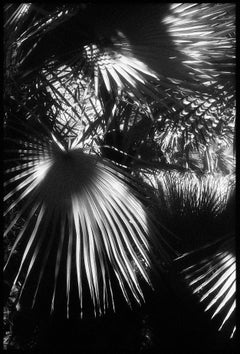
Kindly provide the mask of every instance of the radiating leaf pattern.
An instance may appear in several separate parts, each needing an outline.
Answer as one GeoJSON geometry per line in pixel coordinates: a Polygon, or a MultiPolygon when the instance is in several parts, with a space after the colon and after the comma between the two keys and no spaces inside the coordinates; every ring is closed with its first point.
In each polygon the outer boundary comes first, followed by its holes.
{"type": "Polygon", "coordinates": [[[185,64],[190,66],[192,70],[196,70],[196,75],[206,82],[225,79],[229,80],[233,79],[235,72],[235,65],[234,61],[235,55],[235,39],[233,35],[235,31],[235,3],[217,3],[213,4],[207,3],[175,3],[170,5],[170,10],[164,21],[168,26],[168,30],[178,49],[188,57],[185,64]]]}
{"type": "Polygon", "coordinates": [[[129,46],[128,52],[131,52],[131,46],[128,44],[126,39],[122,43],[122,36],[124,40],[123,33],[118,33],[118,36],[121,40],[117,42],[117,44],[112,47],[106,48],[98,46],[95,44],[84,46],[83,59],[85,56],[87,65],[92,71],[94,78],[95,95],[98,97],[99,93],[99,88],[102,80],[106,88],[109,93],[116,91],[116,94],[123,89],[130,92],[133,98],[133,94],[137,98],[145,100],[141,92],[152,95],[157,100],[157,95],[152,88],[148,81],[144,76],[149,77],[153,80],[157,81],[157,76],[142,62],[138,60],[131,54],[127,56],[121,53],[121,49],[124,53],[129,46]]]}
{"type": "Polygon", "coordinates": [[[186,281],[192,290],[199,298],[200,302],[204,303],[205,311],[211,312],[211,318],[218,317],[220,322],[219,330],[226,329],[228,331],[231,338],[233,337],[236,329],[235,319],[236,301],[236,270],[235,241],[233,236],[224,241],[218,242],[218,245],[209,245],[200,250],[183,255],[182,257],[188,259],[189,256],[192,261],[192,265],[184,269],[182,273],[186,281]]]}
{"type": "Polygon", "coordinates": [[[146,183],[151,184],[154,188],[156,194],[163,194],[166,203],[166,207],[173,213],[178,213],[182,215],[187,214],[191,212],[192,214],[197,213],[201,210],[205,210],[205,212],[214,215],[220,214],[225,207],[229,197],[235,186],[235,175],[225,176],[219,176],[205,175],[199,176],[192,172],[184,173],[176,171],[155,171],[155,175],[143,171],[142,176],[146,183]]]}
{"type": "MultiPolygon", "coordinates": [[[[59,278],[65,277],[65,284],[67,312],[69,316],[70,296],[73,282],[77,283],[81,311],[84,310],[84,297],[83,288],[87,284],[94,307],[94,314],[104,313],[108,307],[114,307],[114,296],[111,280],[112,275],[116,278],[126,301],[130,304],[133,299],[139,303],[145,298],[141,288],[142,279],[150,285],[149,269],[152,264],[150,253],[158,249],[154,226],[145,208],[134,190],[134,184],[128,176],[119,171],[109,163],[95,156],[86,154],[74,144],[67,150],[54,136],[50,138],[25,134],[27,140],[30,136],[31,142],[13,138],[9,140],[13,144],[8,153],[16,157],[12,159],[17,165],[7,169],[6,173],[9,178],[5,183],[6,193],[4,201],[10,202],[5,212],[5,216],[14,208],[19,208],[18,213],[6,228],[5,236],[9,233],[21,216],[25,214],[25,222],[18,234],[5,268],[10,264],[13,253],[19,244],[24,244],[24,250],[17,274],[13,282],[13,288],[19,280],[23,281],[20,296],[31,283],[34,288],[33,303],[37,300],[39,288],[47,273],[50,278],[51,305],[53,311],[57,292],[59,278]],[[31,279],[32,272],[36,275],[31,279]]],[[[167,255],[160,242],[160,250],[162,249],[162,261],[166,260],[167,255]]]]}

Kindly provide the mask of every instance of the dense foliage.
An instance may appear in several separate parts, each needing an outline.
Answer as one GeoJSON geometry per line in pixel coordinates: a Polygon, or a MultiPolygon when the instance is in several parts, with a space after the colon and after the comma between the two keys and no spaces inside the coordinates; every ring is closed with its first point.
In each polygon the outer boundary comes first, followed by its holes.
{"type": "Polygon", "coordinates": [[[95,3],[63,4],[22,3],[4,5],[4,120],[5,178],[4,285],[5,305],[4,312],[4,348],[50,350],[64,347],[69,352],[79,349],[95,352],[102,350],[111,352],[176,353],[182,348],[189,352],[212,352],[220,348],[234,350],[236,261],[235,234],[235,3],[229,3],[99,4],[95,3]],[[201,336],[207,337],[197,349],[194,341],[202,342],[201,336]],[[203,313],[205,309],[213,314],[213,320],[203,313]]]}

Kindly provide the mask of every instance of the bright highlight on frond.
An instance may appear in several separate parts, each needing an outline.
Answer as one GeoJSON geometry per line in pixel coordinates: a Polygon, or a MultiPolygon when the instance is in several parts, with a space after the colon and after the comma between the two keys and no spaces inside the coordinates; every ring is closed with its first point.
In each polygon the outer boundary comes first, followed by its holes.
{"type": "Polygon", "coordinates": [[[169,33],[180,52],[186,55],[185,63],[195,70],[197,74],[201,79],[214,81],[220,76],[232,78],[235,73],[235,66],[234,62],[235,56],[235,39],[231,35],[236,32],[235,15],[235,4],[229,3],[178,3],[170,5],[170,11],[163,21],[167,25],[169,33]]]}
{"type": "Polygon", "coordinates": [[[212,318],[218,315],[221,319],[221,324],[218,330],[222,330],[223,327],[229,329],[231,338],[233,337],[236,329],[235,321],[236,297],[236,260],[233,239],[229,239],[210,256],[204,257],[198,262],[191,266],[183,270],[184,277],[191,288],[194,294],[198,294],[201,302],[205,303],[205,311],[212,311],[212,318]]]}
{"type": "Polygon", "coordinates": [[[142,99],[143,97],[142,92],[149,94],[156,98],[156,94],[152,88],[148,81],[150,79],[156,81],[157,77],[153,71],[149,69],[147,65],[133,56],[131,47],[122,33],[118,33],[120,43],[113,44],[111,48],[98,46],[96,44],[92,44],[84,46],[83,57],[85,57],[94,77],[95,96],[98,97],[102,79],[109,94],[113,90],[117,92],[127,88],[138,98],[142,99]]]}
{"type": "MultiPolygon", "coordinates": [[[[53,312],[56,305],[65,298],[67,309],[67,316],[70,316],[72,296],[77,295],[81,314],[91,298],[95,315],[105,313],[107,308],[115,308],[113,278],[114,284],[118,284],[125,299],[130,306],[133,299],[140,304],[144,298],[141,286],[141,280],[150,284],[149,270],[151,265],[149,255],[152,246],[156,250],[158,246],[154,240],[153,227],[144,207],[133,190],[131,180],[108,163],[96,157],[87,155],[81,149],[63,150],[53,139],[37,139],[32,143],[20,142],[24,149],[12,149],[13,153],[21,151],[20,159],[16,158],[16,166],[7,169],[8,180],[5,184],[7,191],[4,201],[9,202],[5,212],[5,217],[15,208],[19,210],[5,231],[5,236],[9,234],[21,217],[25,220],[23,227],[19,230],[4,270],[9,270],[15,249],[20,245],[23,249],[22,257],[13,284],[21,283],[20,299],[26,295],[31,298],[33,306],[43,296],[49,299],[49,306],[53,312]]],[[[19,140],[11,140],[17,144],[19,140]]]]}
{"type": "Polygon", "coordinates": [[[15,10],[13,10],[14,6],[14,4],[9,4],[5,6],[5,11],[12,11],[11,17],[10,15],[8,19],[3,26],[6,27],[10,25],[15,25],[17,29],[17,27],[18,23],[24,15],[28,12],[31,5],[31,3],[22,3],[22,4],[18,6],[15,10]]]}

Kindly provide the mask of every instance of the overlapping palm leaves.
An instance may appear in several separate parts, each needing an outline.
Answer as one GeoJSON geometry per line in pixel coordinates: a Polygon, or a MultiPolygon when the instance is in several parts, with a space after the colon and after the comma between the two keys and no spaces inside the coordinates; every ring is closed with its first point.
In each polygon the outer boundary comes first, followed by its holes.
{"type": "Polygon", "coordinates": [[[151,181],[155,186],[159,201],[164,209],[159,208],[159,214],[163,223],[176,233],[181,240],[181,244],[179,248],[184,255],[176,259],[176,263],[182,274],[187,284],[203,303],[206,311],[212,312],[212,319],[215,315],[219,330],[225,330],[232,339],[236,330],[235,319],[236,295],[236,268],[235,221],[234,215],[235,209],[234,199],[235,191],[235,175],[217,176],[209,175],[198,177],[192,173],[186,174],[182,178],[180,173],[166,172],[151,181]]]}
{"type": "MultiPolygon", "coordinates": [[[[12,38],[10,32],[9,20],[7,19],[5,24],[9,31],[6,31],[6,43],[18,47],[14,63],[12,57],[6,64],[8,68],[14,64],[18,67],[20,76],[24,79],[27,75],[40,70],[45,66],[52,67],[53,63],[55,67],[65,64],[70,65],[76,75],[85,76],[88,80],[93,81],[96,96],[98,96],[100,78],[102,79],[106,89],[110,92],[115,90],[115,84],[118,91],[124,86],[130,85],[136,95],[141,95],[140,90],[135,89],[135,81],[141,85],[142,89],[147,91],[147,81],[143,79],[142,74],[149,76],[156,79],[156,75],[142,62],[131,55],[131,49],[124,35],[114,28],[108,29],[108,33],[103,35],[103,31],[101,21],[105,21],[104,19],[107,14],[102,13],[102,18],[98,21],[99,15],[94,7],[86,10],[76,7],[79,11],[77,15],[72,18],[71,9],[65,9],[65,18],[63,15],[63,9],[61,7],[51,13],[47,12],[37,21],[25,31],[18,33],[12,38]],[[92,29],[92,17],[96,15],[96,34],[92,29]],[[66,36],[66,33],[71,35],[73,39],[70,44],[66,36]],[[84,23],[85,27],[83,30],[80,23],[84,23]],[[116,39],[113,39],[113,33],[116,33],[116,39]],[[130,52],[130,55],[126,56],[124,52],[130,52]],[[71,22],[69,22],[69,13],[70,12],[71,22]],[[27,46],[31,41],[31,48],[27,46]],[[87,17],[89,22],[85,23],[87,17]],[[60,40],[57,38],[61,36],[60,40]]],[[[39,5],[39,13],[44,13],[43,9],[39,5]]],[[[21,6],[16,8],[15,12],[19,12],[21,6]]],[[[107,10],[111,12],[111,7],[107,10]]],[[[6,6],[6,14],[8,10],[6,6]]]]}
{"type": "MultiPolygon", "coordinates": [[[[13,200],[19,192],[29,191],[29,201],[23,204],[22,212],[28,214],[29,225],[18,235],[26,247],[19,273],[15,279],[23,281],[23,294],[32,280],[34,267],[39,268],[38,277],[35,281],[35,290],[32,294],[37,300],[44,277],[48,272],[48,261],[54,254],[55,264],[52,273],[52,309],[59,293],[58,279],[63,279],[68,311],[73,286],[77,284],[80,303],[85,299],[80,273],[85,275],[87,287],[96,312],[104,312],[106,307],[113,305],[114,297],[107,273],[113,269],[126,300],[133,296],[138,302],[143,296],[139,280],[142,276],[148,283],[148,268],[152,254],[148,229],[150,221],[146,223],[142,204],[128,192],[131,184],[128,178],[110,165],[92,156],[87,156],[78,149],[84,147],[88,153],[99,153],[97,142],[117,123],[118,110],[131,108],[121,128],[125,135],[126,144],[137,143],[137,155],[146,150],[146,141],[142,145],[136,136],[141,130],[141,124],[155,129],[154,144],[165,153],[165,158],[174,165],[174,153],[181,153],[189,165],[190,152],[208,146],[218,135],[229,144],[234,129],[235,109],[235,91],[233,78],[235,49],[234,28],[234,4],[171,4],[139,7],[120,5],[115,9],[109,5],[28,5],[9,5],[6,9],[5,34],[6,56],[6,117],[16,115],[30,121],[40,120],[51,129],[58,138],[22,143],[24,147],[13,147],[20,154],[18,167],[8,167],[11,183],[5,187],[13,186],[13,200]],[[68,189],[74,195],[83,194],[85,209],[73,197],[67,198],[68,189]],[[84,190],[79,192],[80,182],[75,180],[73,166],[81,174],[84,190]],[[58,195],[57,190],[64,185],[68,188],[61,196],[59,205],[54,201],[58,195]],[[53,250],[57,242],[54,236],[55,232],[60,235],[60,246],[53,250]],[[66,145],[71,138],[77,138],[68,151],[66,145]],[[74,258],[78,253],[85,260],[81,264],[74,258]],[[105,193],[110,195],[107,201],[108,209],[102,200],[105,193]],[[136,217],[129,209],[130,205],[139,211],[136,217]],[[116,186],[122,191],[123,200],[118,198],[116,186]],[[43,255],[42,248],[51,244],[47,253],[43,255]],[[135,114],[137,107],[145,113],[141,115],[135,114]],[[26,181],[35,186],[31,193],[26,181]],[[109,191],[107,185],[110,180],[114,187],[109,191]],[[114,225],[116,220],[119,225],[126,223],[127,228],[114,225]],[[92,182],[85,177],[86,172],[92,176],[92,182]],[[66,276],[61,276],[61,265],[65,270],[66,276]],[[80,172],[78,159],[84,167],[80,172]],[[61,140],[62,150],[56,142],[61,140]],[[58,260],[62,251],[62,264],[58,260]],[[102,224],[101,219],[105,221],[108,229],[102,224]],[[35,238],[41,234],[47,237],[35,238]],[[99,235],[97,242],[93,235],[99,235]],[[44,264],[37,264],[41,258],[44,264]],[[89,219],[94,220],[90,226],[89,219]]],[[[141,139],[150,141],[149,135],[144,133],[141,139]]],[[[193,204],[197,201],[196,193],[192,199],[193,204]]],[[[9,206],[8,211],[16,204],[16,200],[9,206]]],[[[196,202],[195,211],[201,206],[196,202]]],[[[9,232],[16,219],[8,227],[9,232]]]]}
{"type": "MultiPolygon", "coordinates": [[[[19,75],[24,77],[29,70],[35,73],[41,73],[40,83],[47,86],[46,75],[51,77],[51,85],[60,80],[60,76],[65,77],[65,82],[73,97],[76,97],[76,86],[95,99],[97,111],[100,98],[104,102],[105,88],[110,95],[115,92],[115,96],[122,90],[128,93],[136,103],[140,97],[153,113],[164,106],[167,110],[162,114],[155,113],[152,117],[159,120],[160,130],[158,136],[164,149],[168,150],[179,144],[183,147],[186,155],[189,148],[198,146],[202,143],[208,143],[219,129],[223,131],[230,124],[229,119],[234,113],[224,111],[224,107],[233,101],[230,108],[234,111],[234,84],[232,79],[225,80],[223,86],[219,85],[219,75],[224,74],[224,69],[211,62],[213,56],[206,53],[204,43],[210,46],[216,56],[224,61],[226,57],[225,52],[231,52],[231,72],[234,71],[235,37],[229,37],[234,31],[234,4],[218,4],[214,6],[207,4],[174,5],[167,4],[156,6],[130,6],[127,11],[125,5],[119,5],[114,9],[109,5],[78,7],[58,7],[45,11],[43,6],[29,8],[40,12],[40,20],[21,33],[11,40],[8,30],[6,36],[12,46],[17,45],[15,60],[9,67],[17,66],[19,75]],[[209,64],[214,74],[214,80],[208,77],[208,81],[197,76],[195,65],[202,74],[209,64]],[[200,57],[204,56],[205,66],[200,68],[199,60],[195,58],[195,46],[200,57]],[[31,53],[23,46],[28,46],[30,39],[36,42],[31,48],[31,53]],[[198,84],[185,91],[186,87],[191,80],[198,84]],[[143,25],[133,26],[129,20],[133,18],[143,25]],[[227,48],[218,45],[218,42],[229,41],[227,48]],[[183,32],[184,40],[179,40],[179,29],[183,32]],[[192,19],[191,32],[185,30],[192,19]],[[219,21],[217,26],[213,25],[216,15],[219,21]],[[184,59],[189,60],[188,67],[184,63],[184,59]],[[71,45],[66,37],[71,35],[71,45]],[[227,29],[223,26],[226,20],[228,24],[227,29]],[[146,20],[146,16],[151,17],[151,22],[146,20]],[[35,61],[39,66],[34,69],[35,61]],[[196,96],[198,89],[202,93],[196,96]],[[76,83],[72,86],[73,77],[76,83]],[[172,35],[173,41],[168,42],[172,35]],[[62,59],[63,52],[67,54],[62,59]],[[47,71],[41,72],[44,67],[47,71]],[[179,54],[183,52],[184,58],[179,54]],[[189,72],[193,71],[189,78],[189,72]]],[[[78,98],[69,105],[73,108],[78,98]]],[[[77,114],[73,119],[75,123],[79,119],[77,114]]]]}
{"type": "MultiPolygon", "coordinates": [[[[176,79],[182,88],[190,85],[190,89],[206,91],[206,87],[201,87],[201,80],[192,72],[191,65],[187,67],[184,63],[189,57],[191,64],[195,62],[188,50],[184,51],[185,43],[181,43],[182,47],[178,49],[167,32],[172,32],[172,26],[180,26],[179,19],[175,17],[175,22],[169,24],[166,20],[168,14],[172,14],[176,9],[170,7],[170,4],[160,5],[127,6],[118,4],[114,9],[109,5],[97,5],[75,6],[59,6],[50,11],[39,5],[35,6],[31,5],[28,11],[32,10],[38,11],[41,16],[25,30],[15,34],[15,38],[10,39],[10,31],[6,31],[7,42],[18,47],[14,64],[18,67],[19,76],[23,78],[30,73],[37,72],[47,65],[48,68],[65,65],[71,66],[76,76],[84,76],[89,80],[90,86],[94,87],[95,95],[99,96],[99,91],[105,87],[110,94],[123,90],[130,94],[135,99],[139,98],[146,102],[145,95],[156,99],[166,97],[165,90],[172,85],[176,87],[176,79]],[[67,36],[71,36],[72,40],[68,41],[67,36]],[[195,82],[195,86],[191,86],[191,82],[195,82]]],[[[213,34],[221,33],[221,41],[226,32],[222,33],[220,25],[213,34]]],[[[202,35],[207,36],[206,23],[201,27],[202,35]]],[[[225,8],[222,4],[220,17],[225,19],[225,8]]],[[[194,26],[198,27],[201,16],[197,15],[194,26]]],[[[230,25],[229,32],[233,30],[234,24],[229,18],[230,25]]],[[[198,40],[193,36],[190,41],[198,45],[198,40]]],[[[198,6],[196,10],[206,12],[206,8],[198,6]]],[[[189,21],[191,16],[187,13],[185,21],[189,21]]],[[[11,29],[7,25],[10,21],[6,20],[6,28],[11,29]]],[[[215,8],[211,12],[214,18],[215,8]]],[[[20,8],[16,7],[15,13],[20,8]]]]}
{"type": "Polygon", "coordinates": [[[235,120],[235,61],[235,40],[234,36],[235,30],[234,4],[182,4],[171,4],[169,12],[164,21],[167,26],[169,34],[173,39],[178,49],[189,58],[184,63],[191,66],[191,70],[196,70],[195,74],[211,91],[199,94],[197,88],[189,94],[183,89],[169,88],[168,93],[175,97],[177,104],[169,102],[166,112],[162,108],[159,115],[157,104],[155,117],[159,120],[156,129],[156,138],[169,159],[174,162],[174,155],[180,153],[188,166],[191,164],[190,154],[200,152],[203,147],[208,150],[208,146],[217,139],[223,143],[228,145],[232,143],[235,120]]]}
{"type": "Polygon", "coordinates": [[[178,105],[169,103],[168,107],[160,110],[155,103],[152,109],[155,120],[154,128],[155,132],[155,139],[164,153],[167,159],[173,163],[181,157],[186,162],[185,166],[190,166],[191,162],[191,155],[198,154],[200,158],[209,153],[214,143],[216,148],[228,148],[233,142],[235,123],[235,100],[234,95],[221,95],[203,96],[196,94],[187,95],[183,93],[172,93],[178,100],[178,105]]]}
{"type": "MultiPolygon", "coordinates": [[[[30,141],[26,140],[27,134],[22,133],[26,141],[11,138],[12,148],[8,151],[13,155],[10,160],[16,162],[16,166],[7,169],[6,173],[9,178],[5,184],[7,191],[5,201],[13,200],[6,210],[6,215],[13,209],[24,202],[23,206],[7,227],[5,235],[9,233],[19,218],[25,214],[25,223],[18,235],[9,257],[10,260],[19,243],[24,244],[24,252],[13,286],[19,281],[23,281],[20,297],[28,283],[33,282],[34,292],[33,297],[35,302],[43,278],[50,274],[50,281],[53,285],[51,303],[53,310],[59,279],[65,273],[65,289],[67,300],[67,307],[69,312],[69,299],[73,281],[77,282],[81,311],[84,302],[83,285],[85,277],[94,306],[94,313],[104,313],[107,307],[114,307],[114,298],[110,274],[112,270],[129,305],[133,296],[139,303],[143,298],[139,277],[150,283],[148,271],[152,261],[150,254],[156,246],[156,237],[152,221],[143,205],[134,191],[134,184],[130,178],[105,161],[94,156],[84,154],[77,146],[67,151],[55,138],[51,139],[46,137],[30,135],[30,141]],[[37,270],[37,277],[30,277],[37,270]],[[52,263],[52,268],[48,265],[52,263]]],[[[24,129],[20,125],[17,129],[15,121],[13,131],[24,129]]],[[[166,254],[163,249],[162,260],[166,259],[166,254]]]]}

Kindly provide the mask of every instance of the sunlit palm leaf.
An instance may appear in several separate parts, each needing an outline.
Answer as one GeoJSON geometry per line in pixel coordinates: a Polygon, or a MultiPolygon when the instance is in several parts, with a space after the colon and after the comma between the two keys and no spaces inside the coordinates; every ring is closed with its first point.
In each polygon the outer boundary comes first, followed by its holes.
{"type": "Polygon", "coordinates": [[[214,245],[209,245],[197,251],[181,256],[180,261],[186,262],[193,265],[186,267],[182,272],[182,273],[186,281],[192,290],[194,295],[196,293],[205,307],[205,311],[212,313],[212,318],[217,317],[221,323],[218,330],[227,329],[230,333],[230,337],[233,337],[236,329],[235,320],[236,298],[236,266],[235,245],[234,238],[231,238],[226,241],[222,241],[214,245]]]}
{"type": "Polygon", "coordinates": [[[207,82],[209,80],[213,81],[218,80],[219,83],[224,77],[224,80],[233,80],[231,85],[234,85],[235,65],[235,38],[234,34],[236,30],[235,17],[235,4],[231,3],[192,3],[188,4],[182,3],[171,4],[169,14],[164,21],[168,26],[168,30],[178,49],[188,57],[185,64],[196,70],[196,74],[207,82]]]}
{"type": "Polygon", "coordinates": [[[33,304],[37,301],[39,292],[47,284],[47,296],[51,295],[51,307],[53,311],[58,296],[63,296],[63,288],[65,288],[68,316],[69,313],[71,290],[77,287],[81,311],[84,310],[84,302],[87,296],[83,289],[88,287],[93,304],[95,314],[105,312],[108,307],[114,307],[114,294],[111,278],[115,277],[128,304],[134,299],[140,303],[144,297],[141,287],[142,280],[150,284],[149,270],[154,252],[159,250],[163,261],[167,259],[167,254],[162,246],[157,243],[153,224],[145,208],[138,198],[133,181],[127,176],[105,161],[85,153],[76,146],[67,150],[54,138],[43,138],[39,132],[38,136],[26,127],[17,127],[15,120],[13,128],[8,124],[9,132],[17,132],[18,138],[13,137],[9,140],[11,144],[8,153],[7,167],[6,174],[9,177],[5,184],[6,192],[5,201],[8,205],[5,212],[5,217],[15,208],[19,210],[5,230],[5,236],[10,232],[20,217],[24,216],[25,222],[18,234],[5,268],[10,269],[11,261],[14,251],[18,246],[23,247],[22,259],[13,283],[13,287],[18,281],[22,282],[20,297],[24,292],[33,297],[33,304]],[[63,287],[60,295],[59,283],[63,287]],[[19,134],[25,138],[19,141],[19,134]]]}

